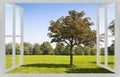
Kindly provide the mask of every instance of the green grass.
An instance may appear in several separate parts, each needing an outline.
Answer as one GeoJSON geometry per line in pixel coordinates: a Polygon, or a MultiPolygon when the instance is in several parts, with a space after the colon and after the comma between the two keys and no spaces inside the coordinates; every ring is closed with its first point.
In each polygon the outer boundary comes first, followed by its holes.
{"type": "MultiPolygon", "coordinates": [[[[12,68],[12,56],[10,55],[6,55],[6,69],[10,68],[11,66],[12,68]]],[[[16,55],[15,58],[16,56],[16,65],[19,65],[20,63],[20,55],[16,55]]]]}
{"type": "MultiPolygon", "coordinates": [[[[69,56],[60,56],[44,55],[37,56],[31,55],[25,55],[24,60],[24,65],[9,72],[7,73],[113,73],[109,71],[96,65],[96,57],[94,56],[74,56],[74,68],[70,68],[69,65],[69,56]]],[[[114,63],[113,62],[114,58],[113,56],[109,56],[109,62],[110,60],[109,66],[114,67],[114,63]]],[[[7,63],[7,67],[11,65],[9,65],[9,62],[10,64],[9,59],[7,59],[8,65],[7,63]]],[[[12,56],[7,56],[7,58],[9,58],[12,56]]],[[[102,56],[101,58],[103,58],[102,56]]]]}
{"type": "MultiPolygon", "coordinates": [[[[110,68],[114,68],[114,56],[108,56],[108,65],[110,68]]],[[[100,63],[103,64],[104,64],[104,61],[105,57],[104,56],[100,56],[100,63]]]]}
{"type": "Polygon", "coordinates": [[[6,69],[10,68],[11,66],[12,68],[12,56],[10,55],[6,55],[6,69]]]}

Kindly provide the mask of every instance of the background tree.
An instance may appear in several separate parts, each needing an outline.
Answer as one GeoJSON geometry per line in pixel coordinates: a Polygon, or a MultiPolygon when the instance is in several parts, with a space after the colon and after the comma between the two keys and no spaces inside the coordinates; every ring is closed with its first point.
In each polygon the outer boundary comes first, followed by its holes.
{"type": "Polygon", "coordinates": [[[12,53],[12,43],[8,43],[7,45],[6,43],[6,55],[11,55],[12,53]]]}
{"type": "Polygon", "coordinates": [[[85,49],[84,47],[84,55],[90,55],[91,49],[90,47],[86,47],[85,49]]]}
{"type": "Polygon", "coordinates": [[[36,55],[41,55],[42,53],[42,51],[40,49],[40,45],[37,43],[35,43],[33,49],[33,53],[31,54],[36,55]]]}
{"type": "Polygon", "coordinates": [[[42,51],[42,53],[43,55],[54,54],[54,50],[49,42],[43,42],[40,47],[40,48],[42,51]]]}
{"type": "Polygon", "coordinates": [[[91,48],[90,55],[96,55],[96,50],[93,46],[93,48],[91,48]]]}
{"type": "Polygon", "coordinates": [[[63,51],[63,55],[70,55],[70,46],[68,45],[66,45],[63,51]]]}
{"type": "MultiPolygon", "coordinates": [[[[33,45],[27,42],[25,42],[25,46],[26,45],[24,48],[25,50],[25,55],[43,55],[43,54],[44,51],[41,50],[41,48],[46,49],[47,47],[47,50],[49,50],[49,46],[47,45],[41,47],[39,43],[36,43],[33,45]]],[[[51,51],[50,52],[48,51],[49,53],[44,54],[45,55],[70,55],[70,47],[71,46],[67,45],[62,44],[64,43],[58,42],[56,45],[55,49],[52,48],[52,51],[50,48],[51,51]]],[[[89,47],[84,48],[82,45],[79,45],[75,46],[72,50],[74,55],[95,55],[96,53],[96,51],[94,47],[91,48],[89,47]]],[[[12,43],[7,43],[6,46],[6,55],[12,55],[12,43]]],[[[108,54],[110,55],[114,55],[114,44],[111,44],[108,48],[108,54]]],[[[16,43],[16,54],[19,55],[20,53],[20,44],[18,43],[16,43]]],[[[101,51],[101,54],[103,54],[105,53],[101,51]]],[[[103,50],[104,52],[104,47],[103,50]]]]}
{"type": "Polygon", "coordinates": [[[56,45],[55,49],[55,53],[54,51],[55,55],[62,55],[64,51],[65,46],[64,45],[63,43],[58,42],[56,45]]]}
{"type": "Polygon", "coordinates": [[[24,54],[27,55],[31,55],[33,52],[33,48],[32,44],[28,42],[24,42],[24,54]]]}
{"type": "Polygon", "coordinates": [[[105,52],[105,48],[101,48],[100,51],[100,55],[104,55],[105,52]]]}
{"type": "Polygon", "coordinates": [[[79,46],[76,46],[74,51],[75,53],[75,55],[84,55],[84,51],[82,46],[81,45],[77,45],[79,46]]]}
{"type": "Polygon", "coordinates": [[[20,49],[21,51],[20,47],[21,48],[19,43],[16,43],[16,55],[20,55],[20,49]]]}
{"type": "Polygon", "coordinates": [[[50,24],[50,26],[48,30],[51,31],[48,34],[49,37],[52,38],[51,42],[63,42],[67,44],[69,47],[70,45],[70,67],[73,67],[73,51],[72,51],[75,45],[79,45],[83,44],[85,47],[88,46],[94,46],[94,45],[96,41],[96,32],[95,30],[91,30],[90,26],[94,25],[92,24],[94,23],[90,22],[90,17],[84,17],[85,13],[84,11],[80,12],[76,12],[75,10],[71,10],[70,12],[69,10],[69,16],[63,17],[63,16],[59,18],[59,19],[55,21],[51,21],[50,24]]]}

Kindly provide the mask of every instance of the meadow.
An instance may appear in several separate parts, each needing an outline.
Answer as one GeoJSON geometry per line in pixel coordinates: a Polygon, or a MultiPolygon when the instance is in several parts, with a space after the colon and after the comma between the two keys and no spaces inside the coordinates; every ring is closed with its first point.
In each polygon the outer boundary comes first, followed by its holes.
{"type": "MultiPolygon", "coordinates": [[[[53,55],[25,55],[24,58],[24,65],[22,65],[22,66],[15,69],[7,73],[112,73],[112,72],[107,70],[103,68],[98,66],[96,63],[96,56],[74,56],[74,62],[73,60],[74,66],[74,68],[70,68],[69,63],[69,56],[53,55]]],[[[6,68],[8,68],[12,66],[12,62],[11,61],[12,57],[9,55],[7,55],[6,58],[6,68]]],[[[112,69],[114,66],[114,58],[113,56],[109,56],[109,65],[112,69]]],[[[19,57],[17,54],[16,59],[17,57],[16,61],[18,61],[15,63],[19,64],[19,57]]],[[[104,57],[103,56],[99,57],[101,58],[101,63],[105,63],[102,61],[104,61],[104,57]]]]}

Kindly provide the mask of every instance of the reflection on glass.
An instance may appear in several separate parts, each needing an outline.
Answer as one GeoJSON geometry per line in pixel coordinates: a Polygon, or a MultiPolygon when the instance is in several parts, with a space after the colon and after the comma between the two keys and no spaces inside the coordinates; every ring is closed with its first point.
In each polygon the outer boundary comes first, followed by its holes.
{"type": "Polygon", "coordinates": [[[108,66],[112,68],[114,68],[114,56],[115,52],[114,54],[115,50],[115,41],[114,43],[115,39],[114,37],[108,37],[108,56],[109,54],[108,59],[108,66]]]}
{"type": "Polygon", "coordinates": [[[108,14],[108,34],[109,36],[114,35],[115,30],[114,32],[115,19],[115,6],[116,5],[112,4],[108,6],[108,11],[107,9],[108,13],[107,16],[108,14]]]}
{"type": "Polygon", "coordinates": [[[115,53],[115,7],[114,6],[116,5],[112,4],[108,6],[108,31],[107,29],[108,33],[108,56],[109,54],[108,59],[108,65],[110,68],[114,68],[114,63],[115,59],[114,61],[115,53]]]}
{"type": "Polygon", "coordinates": [[[6,49],[6,69],[8,69],[12,67],[12,38],[6,38],[6,47],[5,45],[6,49]]]}

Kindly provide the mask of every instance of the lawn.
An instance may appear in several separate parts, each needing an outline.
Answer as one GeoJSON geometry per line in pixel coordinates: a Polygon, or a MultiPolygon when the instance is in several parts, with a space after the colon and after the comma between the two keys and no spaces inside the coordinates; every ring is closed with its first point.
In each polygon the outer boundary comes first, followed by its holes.
{"type": "MultiPolygon", "coordinates": [[[[96,65],[96,57],[94,56],[74,56],[74,68],[70,68],[69,65],[69,56],[62,56],[42,55],[38,56],[30,55],[25,55],[24,58],[24,65],[9,72],[7,73],[113,73],[109,71],[96,65]]],[[[113,56],[109,56],[109,66],[113,68],[114,66],[114,58],[113,56]]],[[[11,66],[10,65],[11,56],[7,56],[7,68],[11,66]]],[[[102,60],[101,62],[103,63],[103,58],[105,57],[101,56],[101,60],[102,60]]],[[[18,62],[19,58],[18,60],[19,57],[17,56],[17,63],[20,63],[18,62]]]]}
{"type": "MultiPolygon", "coordinates": [[[[11,55],[7,55],[6,58],[6,69],[10,68],[11,66],[12,68],[12,56],[11,55]]],[[[20,63],[20,55],[16,55],[15,58],[16,56],[16,65],[19,65],[20,63]]]]}

